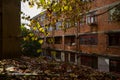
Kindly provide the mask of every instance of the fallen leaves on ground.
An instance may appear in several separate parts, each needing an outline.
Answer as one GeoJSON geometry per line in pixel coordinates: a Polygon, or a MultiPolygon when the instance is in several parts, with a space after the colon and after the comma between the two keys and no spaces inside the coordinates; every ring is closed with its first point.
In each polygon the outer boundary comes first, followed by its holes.
{"type": "Polygon", "coordinates": [[[5,59],[0,61],[0,80],[120,80],[120,78],[117,76],[110,73],[101,72],[97,71],[85,66],[80,66],[69,63],[62,62],[58,62],[54,60],[48,58],[44,56],[36,57],[30,57],[22,56],[21,58],[9,59],[5,59]]]}

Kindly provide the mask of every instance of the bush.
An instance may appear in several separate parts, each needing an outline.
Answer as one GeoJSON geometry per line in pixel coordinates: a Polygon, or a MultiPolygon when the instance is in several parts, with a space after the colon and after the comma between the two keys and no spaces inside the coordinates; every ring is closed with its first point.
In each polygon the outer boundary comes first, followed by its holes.
{"type": "Polygon", "coordinates": [[[21,45],[22,49],[22,54],[26,56],[39,56],[41,52],[41,45],[43,41],[42,40],[42,39],[35,35],[32,31],[27,29],[23,26],[21,27],[22,33],[22,38],[23,36],[21,44],[22,43],[21,45]]]}

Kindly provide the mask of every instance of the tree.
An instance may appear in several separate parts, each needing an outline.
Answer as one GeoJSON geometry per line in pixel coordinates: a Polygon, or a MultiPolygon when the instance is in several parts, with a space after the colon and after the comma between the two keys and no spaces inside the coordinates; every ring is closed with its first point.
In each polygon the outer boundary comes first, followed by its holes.
{"type": "MultiPolygon", "coordinates": [[[[88,12],[91,7],[90,4],[92,1],[93,0],[83,0],[85,1],[81,0],[23,0],[21,1],[25,2],[27,1],[30,7],[34,7],[32,6],[37,5],[38,8],[42,7],[46,12],[46,15],[47,19],[50,23],[47,27],[51,26],[49,25],[54,25],[58,20],[62,20],[62,24],[61,28],[64,29],[65,29],[65,24],[68,19],[69,19],[71,23],[77,21],[81,18],[81,14],[83,14],[87,12],[88,12]]],[[[26,19],[24,16],[23,18],[31,21],[29,18],[31,17],[27,16],[26,19]]]]}
{"type": "MultiPolygon", "coordinates": [[[[38,32],[34,34],[36,35],[37,33],[39,34],[41,33],[45,35],[46,36],[50,35],[49,34],[47,31],[47,30],[51,25],[54,29],[55,27],[56,21],[57,23],[60,19],[62,22],[62,26],[60,26],[65,32],[66,28],[65,26],[67,21],[68,21],[68,19],[71,24],[75,24],[75,22],[80,23],[79,20],[80,22],[81,15],[86,14],[89,10],[92,7],[90,6],[91,0],[83,0],[85,1],[81,0],[23,0],[21,1],[25,2],[27,1],[30,7],[34,7],[32,6],[37,5],[38,8],[42,8],[41,7],[46,11],[40,14],[45,14],[45,16],[46,14],[45,19],[49,22],[43,25],[45,26],[41,26],[40,22],[39,24],[39,19],[37,20],[31,20],[29,16],[25,17],[27,16],[23,16],[22,18],[30,21],[30,24],[28,24],[31,28],[33,30],[38,32]]],[[[78,30],[76,33],[76,34],[78,38],[78,30]]],[[[25,15],[24,13],[21,14],[25,15]]]]}
{"type": "Polygon", "coordinates": [[[41,45],[43,41],[40,37],[36,36],[35,35],[31,30],[25,28],[23,24],[21,27],[22,33],[22,38],[23,36],[22,42],[22,46],[21,44],[22,50],[23,55],[30,56],[39,56],[42,51],[41,49],[41,45]]]}

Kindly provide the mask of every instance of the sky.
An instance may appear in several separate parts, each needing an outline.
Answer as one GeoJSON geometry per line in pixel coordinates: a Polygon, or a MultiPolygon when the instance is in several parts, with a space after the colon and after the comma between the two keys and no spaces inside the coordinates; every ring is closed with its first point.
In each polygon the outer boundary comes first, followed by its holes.
{"type": "MultiPolygon", "coordinates": [[[[27,2],[23,3],[25,2],[21,2],[21,11],[25,13],[27,15],[31,17],[29,18],[31,18],[35,16],[41,12],[43,10],[41,9],[37,9],[37,6],[35,6],[32,8],[30,8],[27,2]]],[[[21,23],[30,23],[28,21],[21,19],[21,23]]]]}

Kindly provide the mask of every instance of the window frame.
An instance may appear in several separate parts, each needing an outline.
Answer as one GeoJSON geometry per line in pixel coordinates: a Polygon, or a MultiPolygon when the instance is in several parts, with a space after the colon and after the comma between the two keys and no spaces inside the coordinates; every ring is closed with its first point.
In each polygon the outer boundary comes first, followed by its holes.
{"type": "Polygon", "coordinates": [[[97,16],[95,15],[96,13],[96,11],[92,12],[91,12],[86,15],[86,24],[98,23],[97,22],[97,16]]]}
{"type": "Polygon", "coordinates": [[[97,45],[98,43],[98,34],[87,34],[83,35],[80,35],[79,42],[80,40],[80,45],[97,45]],[[84,38],[81,38],[82,37],[84,38]],[[94,40],[93,41],[93,39],[94,39],[94,40]]]}

